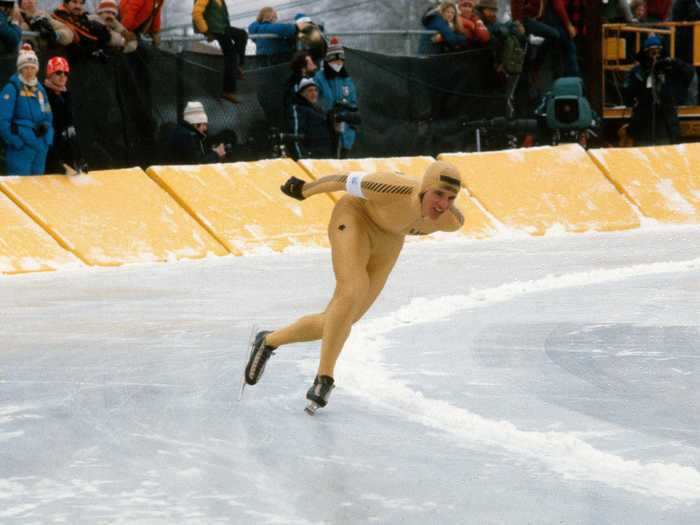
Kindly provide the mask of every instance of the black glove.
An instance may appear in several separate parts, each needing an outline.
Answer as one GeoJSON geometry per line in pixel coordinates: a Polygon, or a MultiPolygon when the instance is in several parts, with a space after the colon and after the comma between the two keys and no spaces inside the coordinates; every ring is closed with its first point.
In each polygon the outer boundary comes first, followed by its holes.
{"type": "Polygon", "coordinates": [[[292,176],[280,187],[281,191],[287,195],[298,200],[304,200],[305,198],[302,193],[303,188],[305,181],[292,176]]]}

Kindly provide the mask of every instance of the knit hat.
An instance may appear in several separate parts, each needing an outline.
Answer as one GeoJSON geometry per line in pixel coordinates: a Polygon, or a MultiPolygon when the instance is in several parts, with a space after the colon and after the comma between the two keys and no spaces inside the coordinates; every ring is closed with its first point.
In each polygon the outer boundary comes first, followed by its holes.
{"type": "Polygon", "coordinates": [[[294,22],[297,24],[305,23],[309,23],[312,22],[312,19],[306,15],[302,13],[297,13],[294,18],[294,22]]]}
{"type": "Polygon", "coordinates": [[[18,54],[17,63],[17,70],[20,71],[25,67],[30,66],[34,66],[38,71],[39,67],[39,62],[37,56],[29,43],[24,43],[21,47],[18,54]]]}
{"type": "Polygon", "coordinates": [[[325,61],[331,61],[337,59],[345,59],[344,51],[342,45],[337,37],[332,37],[330,40],[325,57],[325,61]]]}
{"type": "Polygon", "coordinates": [[[643,45],[643,49],[646,50],[653,47],[662,47],[662,43],[660,39],[656,34],[652,33],[645,40],[643,45]]]}
{"type": "Polygon", "coordinates": [[[114,15],[115,17],[118,16],[118,8],[117,3],[113,0],[101,0],[98,5],[96,11],[97,14],[110,13],[114,15]]]}
{"type": "Polygon", "coordinates": [[[301,80],[297,86],[296,92],[300,94],[306,89],[309,87],[313,86],[318,87],[314,80],[311,78],[306,77],[301,80]]]}
{"type": "Polygon", "coordinates": [[[189,101],[186,106],[183,113],[183,120],[188,123],[192,125],[200,124],[204,124],[208,123],[207,115],[201,102],[197,101],[189,101]]]}
{"type": "Polygon", "coordinates": [[[497,0],[479,0],[477,6],[479,8],[488,8],[494,10],[494,11],[498,11],[498,4],[497,0]]]}
{"type": "Polygon", "coordinates": [[[47,64],[46,75],[48,78],[53,74],[58,71],[62,71],[67,73],[70,72],[69,62],[63,57],[59,56],[55,56],[50,59],[47,64]]]}
{"type": "Polygon", "coordinates": [[[436,161],[429,165],[424,174],[420,190],[420,195],[431,189],[443,189],[458,194],[461,188],[461,176],[457,168],[447,162],[441,161],[436,161]]]}

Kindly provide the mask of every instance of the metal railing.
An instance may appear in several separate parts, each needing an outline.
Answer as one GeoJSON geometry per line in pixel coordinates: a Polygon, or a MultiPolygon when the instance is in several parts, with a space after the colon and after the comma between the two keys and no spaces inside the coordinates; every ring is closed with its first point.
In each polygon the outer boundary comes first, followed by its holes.
{"type": "MultiPolygon", "coordinates": [[[[434,35],[436,31],[422,30],[405,30],[377,30],[355,31],[325,31],[326,37],[335,36],[341,38],[342,44],[346,46],[361,50],[380,52],[384,54],[394,55],[415,56],[418,50],[420,39],[425,35],[434,35]]],[[[202,35],[194,32],[193,26],[189,24],[167,28],[161,31],[161,42],[173,49],[178,50],[187,49],[193,42],[206,42],[206,38],[202,35]]],[[[249,34],[249,38],[253,41],[260,39],[279,39],[279,35],[271,34],[249,34]]]]}

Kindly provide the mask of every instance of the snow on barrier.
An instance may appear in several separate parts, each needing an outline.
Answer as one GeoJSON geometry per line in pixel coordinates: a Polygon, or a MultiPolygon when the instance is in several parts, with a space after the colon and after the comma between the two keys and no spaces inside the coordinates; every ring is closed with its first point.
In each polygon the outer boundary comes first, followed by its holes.
{"type": "MultiPolygon", "coordinates": [[[[427,166],[435,160],[432,156],[420,156],[418,157],[372,158],[364,159],[346,159],[342,160],[330,159],[317,160],[313,159],[305,159],[298,161],[313,179],[317,179],[323,176],[354,171],[360,171],[369,173],[382,171],[399,172],[417,178],[421,178],[427,166]]],[[[496,229],[494,224],[489,217],[470,200],[468,192],[464,190],[457,198],[456,205],[465,216],[465,223],[462,229],[462,233],[475,238],[485,238],[491,236],[496,229]]],[[[343,192],[337,192],[331,196],[336,200],[342,196],[343,192]]]]}
{"type": "Polygon", "coordinates": [[[600,168],[613,182],[640,210],[646,216],[665,223],[700,223],[700,144],[684,144],[684,145],[615,149],[596,149],[588,151],[600,168]]]}
{"type": "Polygon", "coordinates": [[[560,146],[477,153],[441,154],[438,158],[455,164],[461,171],[464,185],[481,204],[501,222],[511,228],[525,231],[533,235],[543,235],[548,229],[559,228],[571,232],[620,230],[640,227],[639,219],[634,210],[615,187],[600,171],[584,149],[577,145],[560,146]]]}
{"type": "Polygon", "coordinates": [[[90,265],[111,266],[134,262],[161,261],[184,258],[201,258],[211,254],[224,255],[226,250],[139,168],[99,171],[72,177],[60,176],[6,177],[0,183],[4,192],[65,248],[90,265]]]}
{"type": "Polygon", "coordinates": [[[166,190],[232,253],[239,255],[264,248],[279,250],[292,246],[327,246],[327,225],[333,205],[332,199],[322,195],[302,202],[292,199],[280,192],[280,186],[291,176],[309,180],[309,176],[290,158],[252,162],[195,166],[159,166],[148,168],[147,173],[166,190]]]}
{"type": "Polygon", "coordinates": [[[59,243],[35,222],[8,197],[0,191],[0,273],[9,274],[55,270],[61,268],[81,266],[83,264],[76,256],[62,248],[59,243]]]}

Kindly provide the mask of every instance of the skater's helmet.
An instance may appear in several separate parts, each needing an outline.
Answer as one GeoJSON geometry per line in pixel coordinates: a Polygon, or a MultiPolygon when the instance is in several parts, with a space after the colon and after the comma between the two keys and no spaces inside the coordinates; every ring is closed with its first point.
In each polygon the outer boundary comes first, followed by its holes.
{"type": "Polygon", "coordinates": [[[458,194],[461,188],[461,176],[457,168],[451,164],[443,161],[436,161],[429,165],[424,174],[420,190],[420,196],[430,189],[442,189],[453,193],[458,194]]]}

